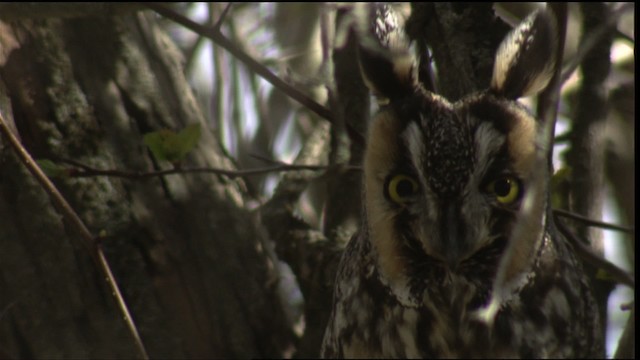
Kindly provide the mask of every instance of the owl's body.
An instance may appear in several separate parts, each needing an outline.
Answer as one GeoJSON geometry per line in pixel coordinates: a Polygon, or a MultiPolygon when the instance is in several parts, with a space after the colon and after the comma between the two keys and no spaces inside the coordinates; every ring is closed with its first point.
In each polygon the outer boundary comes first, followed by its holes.
{"type": "MultiPolygon", "coordinates": [[[[371,244],[361,232],[354,237],[345,250],[344,259],[349,259],[341,265],[335,290],[336,301],[323,346],[323,356],[329,358],[591,358],[603,356],[596,307],[582,274],[576,271],[576,264],[563,247],[547,236],[543,247],[539,249],[528,283],[511,299],[501,307],[491,327],[486,325],[474,316],[476,310],[486,304],[491,288],[490,279],[495,270],[496,263],[479,264],[459,274],[448,273],[443,269],[433,267],[429,274],[423,271],[424,286],[422,303],[409,304],[397,298],[376,269],[375,255],[371,251],[371,244]]],[[[480,261],[491,260],[489,256],[480,261]]]]}
{"type": "Polygon", "coordinates": [[[381,107],[370,126],[364,166],[365,209],[360,230],[347,245],[337,274],[333,310],[324,339],[322,353],[326,357],[390,358],[447,357],[587,357],[602,356],[598,313],[584,273],[565,241],[554,228],[549,216],[546,163],[539,155],[545,151],[541,141],[542,125],[516,99],[524,94],[537,92],[548,82],[553,66],[553,17],[542,12],[528,18],[505,42],[498,51],[492,84],[488,90],[468,96],[454,103],[427,91],[416,82],[411,67],[401,66],[387,57],[361,50],[361,62],[364,76],[380,100],[381,107]],[[497,309],[488,317],[480,315],[492,303],[497,309]]]}

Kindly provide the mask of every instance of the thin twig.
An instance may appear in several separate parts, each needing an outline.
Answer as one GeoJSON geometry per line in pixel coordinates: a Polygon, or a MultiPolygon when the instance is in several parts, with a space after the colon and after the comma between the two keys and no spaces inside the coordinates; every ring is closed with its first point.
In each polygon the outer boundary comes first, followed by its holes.
{"type": "Polygon", "coordinates": [[[226,50],[243,63],[250,69],[261,76],[275,87],[310,110],[328,121],[333,122],[334,117],[331,111],[300,91],[279,78],[279,77],[239,48],[231,41],[224,36],[219,30],[214,27],[207,27],[197,23],[171,9],[161,4],[155,3],[143,3],[145,6],[195,32],[210,39],[218,45],[226,50]]]}
{"type": "Polygon", "coordinates": [[[634,228],[618,225],[596,220],[586,217],[580,215],[575,213],[560,209],[553,209],[554,215],[568,218],[582,222],[589,226],[597,227],[606,229],[619,231],[631,234],[635,232],[634,228]]]}
{"type": "Polygon", "coordinates": [[[566,133],[560,134],[555,136],[554,141],[554,145],[564,144],[570,141],[571,139],[571,134],[568,132],[564,132],[566,133]]]}
{"type": "Polygon", "coordinates": [[[619,30],[616,30],[615,33],[615,37],[618,39],[620,39],[630,43],[630,45],[634,46],[635,45],[635,41],[634,38],[619,30]]]}
{"type": "Polygon", "coordinates": [[[223,10],[214,26],[215,31],[217,31],[219,32],[224,21],[233,3],[231,2],[229,2],[223,10]]]}
{"type": "Polygon", "coordinates": [[[258,160],[271,164],[283,164],[283,162],[269,158],[260,154],[254,153],[250,153],[249,156],[258,160]]]}
{"type": "Polygon", "coordinates": [[[43,172],[27,151],[9,128],[2,114],[0,114],[0,131],[9,142],[10,145],[26,167],[37,180],[48,194],[55,207],[58,211],[78,233],[87,247],[93,259],[97,264],[99,269],[106,280],[116,303],[124,319],[137,348],[142,358],[147,359],[149,358],[138,332],[137,328],[131,315],[106,258],[100,243],[95,241],[94,237],[83,222],[78,215],[60,193],[55,186],[43,172]]]}
{"type": "Polygon", "coordinates": [[[633,10],[636,5],[633,3],[629,3],[621,6],[616,10],[611,12],[606,22],[596,29],[592,31],[589,37],[584,41],[583,41],[575,55],[563,69],[561,77],[561,83],[564,84],[591,51],[609,31],[613,30],[620,17],[627,12],[633,10]]]}
{"type": "Polygon", "coordinates": [[[208,173],[227,176],[231,178],[259,175],[272,172],[280,172],[310,170],[315,171],[329,170],[336,167],[348,170],[357,171],[362,169],[358,166],[344,165],[327,166],[321,165],[292,165],[278,162],[277,165],[268,167],[244,170],[227,170],[223,169],[206,167],[190,168],[177,168],[165,170],[151,171],[131,171],[112,169],[98,169],[70,159],[60,159],[60,161],[74,166],[78,168],[65,169],[67,175],[71,177],[91,177],[102,176],[133,179],[143,179],[167,175],[178,174],[201,173],[208,173]]]}
{"type": "Polygon", "coordinates": [[[200,47],[203,43],[205,38],[199,35],[196,40],[185,52],[185,66],[184,64],[185,73],[189,74],[192,72],[192,68],[197,60],[197,54],[200,47]]]}
{"type": "Polygon", "coordinates": [[[579,256],[587,262],[597,268],[605,270],[611,276],[613,280],[619,283],[624,284],[632,288],[635,288],[635,280],[631,275],[614,264],[595,253],[579,239],[568,228],[557,215],[554,215],[555,224],[560,232],[565,236],[579,256]]]}

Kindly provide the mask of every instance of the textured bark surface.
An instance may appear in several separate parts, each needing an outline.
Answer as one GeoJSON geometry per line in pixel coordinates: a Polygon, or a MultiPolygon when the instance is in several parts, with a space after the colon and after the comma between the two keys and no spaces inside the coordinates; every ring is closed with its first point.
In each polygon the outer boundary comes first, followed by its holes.
{"type": "MultiPolygon", "coordinates": [[[[604,187],[604,131],[608,111],[606,82],[611,68],[610,56],[614,30],[610,30],[586,57],[581,66],[581,73],[583,77],[578,95],[578,99],[571,131],[571,146],[567,154],[567,162],[571,167],[570,210],[590,218],[598,219],[603,217],[604,187]]],[[[602,25],[610,14],[606,4],[598,2],[581,4],[584,31],[583,39],[591,35],[595,28],[602,25]]],[[[607,310],[607,300],[615,284],[597,279],[597,269],[587,266],[593,281],[594,292],[600,308],[601,318],[606,318],[607,310]]],[[[590,247],[598,254],[604,255],[604,246],[602,230],[595,228],[590,228],[577,223],[574,228],[579,236],[589,242],[590,247]]],[[[603,324],[603,331],[607,324],[603,324]]]]}
{"type": "MultiPolygon", "coordinates": [[[[427,46],[432,48],[431,56],[423,56],[421,62],[434,60],[437,65],[439,73],[435,91],[452,101],[456,101],[465,95],[488,87],[492,75],[494,54],[509,28],[504,22],[495,16],[492,3],[475,3],[472,7],[465,3],[413,3],[412,8],[412,13],[406,25],[409,37],[417,42],[420,54],[428,54],[427,46]]],[[[421,68],[428,65],[421,64],[421,68]]]]}
{"type": "MultiPolygon", "coordinates": [[[[94,235],[103,234],[106,253],[151,358],[281,357],[292,336],[275,290],[278,278],[272,257],[266,249],[259,220],[243,208],[243,183],[219,176],[188,174],[136,180],[103,177],[54,179],[55,183],[94,235]]],[[[34,158],[69,158],[98,168],[146,171],[169,167],[155,160],[143,144],[142,134],[164,128],[177,130],[196,122],[207,128],[183,75],[180,55],[167,37],[158,30],[153,15],[142,12],[114,17],[86,17],[77,19],[0,22],[0,109],[34,158]]],[[[2,139],[0,143],[0,350],[11,358],[130,358],[138,355],[114,302],[87,251],[57,213],[44,192],[2,139]]],[[[213,136],[204,129],[198,146],[182,165],[232,168],[213,136]]]]}

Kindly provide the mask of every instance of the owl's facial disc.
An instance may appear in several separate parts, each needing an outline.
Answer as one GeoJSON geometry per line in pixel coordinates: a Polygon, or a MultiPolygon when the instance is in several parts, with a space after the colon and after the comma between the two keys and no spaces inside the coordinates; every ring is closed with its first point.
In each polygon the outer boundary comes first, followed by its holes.
{"type": "Polygon", "coordinates": [[[422,103],[411,103],[387,108],[380,112],[372,125],[365,163],[365,177],[367,212],[371,238],[383,271],[391,276],[405,274],[416,264],[427,263],[455,272],[472,264],[475,257],[490,253],[492,257],[502,249],[511,230],[532,169],[535,149],[536,127],[535,120],[523,109],[516,105],[501,102],[485,94],[470,97],[453,104],[439,97],[430,96],[422,103]]]}
{"type": "Polygon", "coordinates": [[[422,193],[418,199],[419,204],[414,204],[416,214],[420,216],[406,225],[413,229],[412,234],[405,234],[407,238],[413,237],[421,244],[426,253],[443,263],[450,269],[455,269],[462,258],[467,254],[472,243],[469,238],[475,234],[465,219],[462,210],[465,197],[464,193],[468,187],[474,165],[474,150],[468,126],[447,102],[436,111],[429,113],[418,113],[414,120],[409,121],[401,136],[413,168],[421,182],[422,193]]]}

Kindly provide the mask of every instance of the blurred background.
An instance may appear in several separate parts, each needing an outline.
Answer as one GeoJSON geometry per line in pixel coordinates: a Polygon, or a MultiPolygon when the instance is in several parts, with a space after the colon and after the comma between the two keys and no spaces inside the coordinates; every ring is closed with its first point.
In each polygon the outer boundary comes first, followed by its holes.
{"type": "MultiPolygon", "coordinates": [[[[235,57],[206,39],[168,20],[164,20],[164,25],[184,53],[187,76],[208,119],[211,128],[239,169],[249,169],[263,167],[266,159],[291,163],[315,128],[322,120],[249,69],[235,57]]],[[[328,90],[333,86],[331,48],[341,41],[341,34],[332,27],[338,5],[321,3],[238,3],[231,6],[225,3],[185,3],[173,6],[182,13],[202,24],[213,25],[224,11],[229,11],[221,27],[222,32],[240,48],[288,82],[324,105],[328,100],[328,90]]],[[[599,125],[598,136],[604,155],[606,178],[601,191],[603,206],[601,217],[604,221],[619,224],[633,225],[634,211],[634,150],[635,100],[634,13],[633,7],[618,18],[610,52],[611,68],[604,87],[608,101],[605,121],[599,125]]],[[[562,198],[570,171],[567,159],[571,157],[572,124],[576,118],[579,92],[583,79],[582,71],[571,72],[562,89],[553,160],[556,172],[555,181],[558,198],[562,198]]],[[[612,355],[630,312],[621,310],[621,306],[633,302],[633,292],[629,287],[618,285],[611,293],[608,303],[607,336],[607,356],[612,355]]],[[[634,274],[634,246],[630,235],[615,231],[605,230],[590,233],[601,238],[606,259],[634,274]]],[[[323,222],[324,192],[312,183],[299,201],[296,211],[311,226],[321,229],[323,222]]],[[[571,2],[564,58],[566,67],[585,40],[582,11],[579,4],[571,2]]],[[[271,197],[281,175],[274,173],[247,178],[247,184],[256,208],[271,197]]],[[[508,23],[515,24],[540,5],[539,3],[504,3],[495,6],[496,13],[508,23]]],[[[300,304],[302,299],[294,284],[289,290],[292,303],[300,304]]],[[[620,9],[625,3],[607,3],[610,10],[620,9]]],[[[522,99],[530,108],[535,108],[535,99],[522,99]]],[[[409,6],[398,5],[399,12],[410,13],[409,6]]]]}

